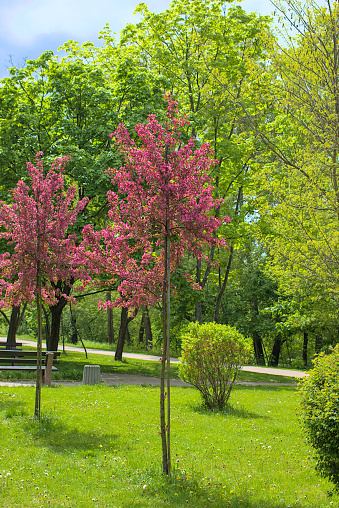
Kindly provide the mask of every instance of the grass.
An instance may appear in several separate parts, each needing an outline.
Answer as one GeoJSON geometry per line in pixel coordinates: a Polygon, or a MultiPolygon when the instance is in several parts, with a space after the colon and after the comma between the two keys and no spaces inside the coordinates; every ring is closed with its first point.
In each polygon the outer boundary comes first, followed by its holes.
{"type": "Polygon", "coordinates": [[[0,455],[0,490],[1,504],[7,508],[55,507],[142,508],[182,507],[201,508],[328,508],[338,505],[338,495],[328,496],[331,485],[317,476],[314,470],[314,461],[302,434],[297,418],[298,396],[293,387],[237,387],[232,393],[229,407],[225,411],[211,412],[201,406],[198,392],[190,388],[172,388],[172,445],[173,473],[170,480],[161,474],[161,450],[158,421],[159,390],[155,388],[123,386],[117,387],[94,386],[43,388],[42,397],[43,418],[40,424],[31,418],[34,405],[34,387],[0,387],[1,450],[0,455]]]}
{"type": "MultiPolygon", "coordinates": [[[[101,373],[138,374],[148,376],[160,377],[160,370],[161,366],[160,362],[126,358],[121,362],[116,362],[113,356],[108,356],[89,353],[87,360],[85,354],[74,351],[68,351],[61,354],[57,373],[52,373],[52,379],[57,380],[61,380],[65,379],[72,380],[81,380],[82,378],[84,365],[93,364],[101,366],[101,373]]],[[[295,383],[295,379],[288,377],[242,371],[238,375],[238,381],[263,382],[280,382],[295,383]]],[[[36,373],[10,372],[0,373],[0,379],[34,379],[36,373]]],[[[178,364],[171,364],[170,368],[171,378],[179,378],[178,364]]],[[[33,348],[25,347],[25,349],[35,349],[33,348]]]]}

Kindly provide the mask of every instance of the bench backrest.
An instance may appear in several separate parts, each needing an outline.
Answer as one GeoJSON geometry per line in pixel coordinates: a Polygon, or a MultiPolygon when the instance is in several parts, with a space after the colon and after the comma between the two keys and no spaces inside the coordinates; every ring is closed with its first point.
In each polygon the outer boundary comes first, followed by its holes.
{"type": "MultiPolygon", "coordinates": [[[[32,365],[36,364],[37,360],[37,351],[8,350],[0,350],[0,364],[11,363],[15,362],[15,363],[24,365],[24,364],[28,365],[32,365]]],[[[53,363],[59,363],[60,360],[58,358],[61,353],[56,351],[53,352],[53,363]]],[[[46,357],[47,351],[42,351],[42,361],[44,362],[46,357]]]]}

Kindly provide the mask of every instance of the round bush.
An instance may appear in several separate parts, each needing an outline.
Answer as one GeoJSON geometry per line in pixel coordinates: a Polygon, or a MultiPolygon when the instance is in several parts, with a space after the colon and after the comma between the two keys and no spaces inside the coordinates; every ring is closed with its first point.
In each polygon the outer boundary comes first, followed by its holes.
{"type": "Polygon", "coordinates": [[[336,490],[339,490],[339,344],[327,356],[323,353],[317,356],[314,361],[314,368],[310,371],[309,376],[303,380],[300,390],[302,397],[302,423],[308,439],[316,452],[317,460],[317,469],[322,476],[327,478],[334,483],[336,490]]]}
{"type": "Polygon", "coordinates": [[[182,356],[180,360],[179,370],[181,378],[194,386],[201,392],[205,405],[209,408],[215,408],[222,409],[227,403],[238,372],[249,356],[251,349],[251,342],[242,336],[234,327],[212,323],[200,324],[195,322],[189,325],[188,330],[182,337],[182,356]]]}

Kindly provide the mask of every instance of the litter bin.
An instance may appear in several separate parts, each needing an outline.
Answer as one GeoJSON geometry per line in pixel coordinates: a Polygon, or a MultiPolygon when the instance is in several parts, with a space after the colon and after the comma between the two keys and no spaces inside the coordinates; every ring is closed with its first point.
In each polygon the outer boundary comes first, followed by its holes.
{"type": "Polygon", "coordinates": [[[83,384],[85,385],[89,385],[100,384],[101,382],[101,378],[100,365],[86,365],[84,366],[83,375],[83,384]]]}

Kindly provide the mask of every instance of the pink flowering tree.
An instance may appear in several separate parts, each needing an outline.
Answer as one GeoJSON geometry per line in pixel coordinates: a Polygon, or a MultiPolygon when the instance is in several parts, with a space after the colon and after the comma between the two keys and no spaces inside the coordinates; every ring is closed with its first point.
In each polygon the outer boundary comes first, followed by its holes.
{"type": "Polygon", "coordinates": [[[76,235],[67,233],[69,227],[75,223],[78,212],[87,205],[87,197],[73,205],[76,188],[72,186],[65,190],[63,171],[69,157],[56,158],[45,178],[43,171],[42,151],[36,155],[36,165],[27,162],[30,187],[20,180],[12,192],[12,205],[0,201],[0,238],[5,239],[11,247],[11,251],[0,255],[0,308],[13,305],[18,306],[22,301],[31,302],[36,300],[38,320],[36,397],[35,406],[35,416],[40,419],[41,393],[42,320],[41,315],[42,299],[49,305],[55,305],[60,297],[70,298],[58,291],[58,281],[65,281],[71,284],[79,278],[86,278],[81,251],[76,245],[76,235]]]}
{"type": "Polygon", "coordinates": [[[87,226],[83,233],[88,246],[96,246],[92,253],[110,275],[120,281],[118,289],[120,296],[113,305],[136,308],[143,304],[152,305],[162,300],[163,318],[163,353],[161,367],[160,405],[160,430],[162,442],[163,472],[169,475],[171,462],[170,447],[170,277],[180,263],[186,250],[201,259],[204,255],[206,245],[224,244],[216,235],[216,231],[221,222],[210,213],[222,203],[213,198],[211,180],[208,174],[210,169],[217,161],[213,160],[209,143],[197,148],[193,137],[185,145],[180,139],[181,131],[188,123],[185,118],[178,118],[177,105],[167,94],[166,99],[168,103],[167,122],[162,126],[154,115],[150,115],[147,124],[136,124],[137,142],[132,139],[124,125],[119,125],[114,135],[125,165],[117,170],[111,169],[113,183],[117,190],[108,192],[110,224],[101,232],[94,232],[91,226],[87,226]],[[165,391],[165,372],[167,372],[167,388],[165,391]],[[166,413],[166,397],[167,401],[167,418],[166,413]]]}

